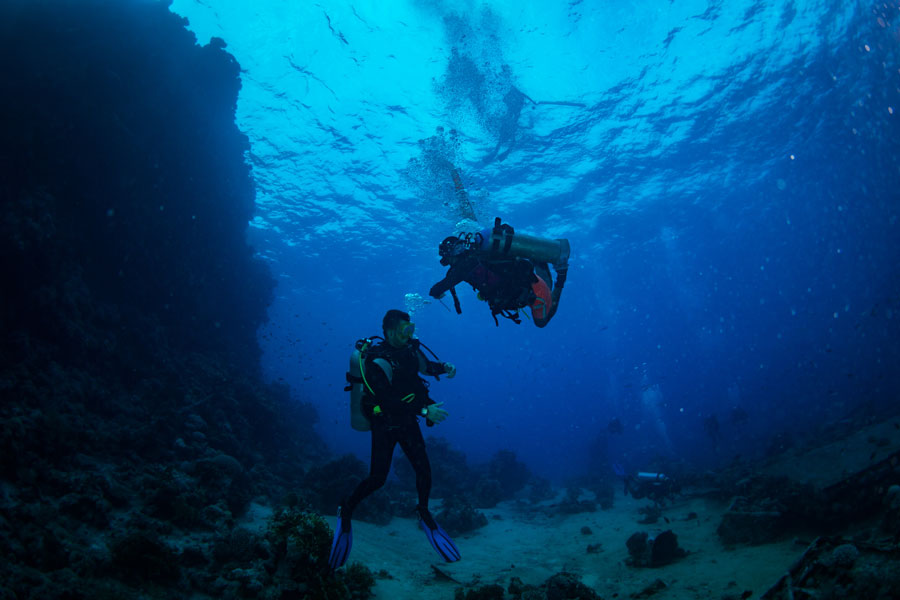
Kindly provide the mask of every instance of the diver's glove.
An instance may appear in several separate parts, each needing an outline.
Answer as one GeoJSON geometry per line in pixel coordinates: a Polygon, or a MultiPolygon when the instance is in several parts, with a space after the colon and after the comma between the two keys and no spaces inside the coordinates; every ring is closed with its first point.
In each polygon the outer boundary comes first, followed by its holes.
{"type": "Polygon", "coordinates": [[[453,364],[445,362],[442,365],[444,369],[444,373],[446,373],[448,378],[453,378],[456,374],[456,368],[453,364]]]}
{"type": "Polygon", "coordinates": [[[435,403],[427,406],[423,411],[426,420],[436,424],[442,422],[448,416],[449,412],[441,408],[440,408],[444,403],[435,403]]]}

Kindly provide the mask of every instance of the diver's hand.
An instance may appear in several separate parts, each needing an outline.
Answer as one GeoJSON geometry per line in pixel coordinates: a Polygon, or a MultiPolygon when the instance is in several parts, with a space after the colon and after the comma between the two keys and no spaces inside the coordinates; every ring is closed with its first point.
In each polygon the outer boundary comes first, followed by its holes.
{"type": "Polygon", "coordinates": [[[452,363],[443,363],[444,371],[448,378],[454,378],[456,373],[456,368],[452,363]]]}
{"type": "Polygon", "coordinates": [[[434,423],[439,423],[446,419],[449,413],[445,409],[440,408],[444,403],[436,403],[427,406],[427,410],[426,419],[434,423]]]}

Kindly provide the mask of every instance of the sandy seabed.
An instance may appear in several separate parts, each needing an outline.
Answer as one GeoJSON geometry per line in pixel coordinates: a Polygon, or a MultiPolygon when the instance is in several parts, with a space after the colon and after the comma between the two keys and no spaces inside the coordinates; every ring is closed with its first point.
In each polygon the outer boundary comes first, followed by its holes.
{"type": "MultiPolygon", "coordinates": [[[[566,515],[523,514],[505,502],[494,509],[481,510],[489,518],[489,525],[455,540],[463,559],[450,565],[440,560],[413,518],[396,518],[386,527],[354,521],[354,544],[349,562],[360,561],[375,572],[386,571],[391,578],[378,578],[373,597],[383,600],[412,599],[453,599],[455,590],[463,585],[499,584],[506,589],[514,576],[526,584],[539,585],[561,570],[573,573],[605,599],[626,598],[643,590],[658,579],[668,586],[652,596],[656,599],[720,599],[727,595],[738,597],[747,590],[756,598],[769,589],[802,553],[806,546],[791,540],[761,546],[725,548],[715,533],[728,504],[703,498],[682,499],[665,507],[663,513],[670,520],[651,525],[640,524],[638,509],[648,503],[619,495],[612,510],[566,515]],[[645,531],[652,535],[671,528],[688,555],[672,564],[656,568],[634,568],[626,565],[626,540],[636,531],[645,531]],[[587,546],[600,544],[599,551],[588,553],[587,546]],[[432,565],[436,566],[451,579],[439,575],[432,565]],[[692,511],[698,518],[686,519],[692,511]]],[[[431,511],[437,515],[439,503],[435,502],[431,511]]]]}

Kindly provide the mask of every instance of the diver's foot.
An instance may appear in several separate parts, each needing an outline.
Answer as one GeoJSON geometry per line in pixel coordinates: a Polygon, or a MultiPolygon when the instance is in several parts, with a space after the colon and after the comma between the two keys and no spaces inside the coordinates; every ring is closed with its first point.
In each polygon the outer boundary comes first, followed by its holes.
{"type": "Polygon", "coordinates": [[[436,552],[447,562],[455,562],[460,560],[461,556],[459,551],[452,539],[436,522],[427,508],[420,506],[416,507],[420,518],[420,524],[427,538],[436,552]]]}
{"type": "Polygon", "coordinates": [[[345,511],[339,506],[335,533],[331,550],[328,560],[328,564],[332,571],[337,569],[344,565],[350,553],[352,546],[352,528],[350,515],[350,511],[345,511]]]}

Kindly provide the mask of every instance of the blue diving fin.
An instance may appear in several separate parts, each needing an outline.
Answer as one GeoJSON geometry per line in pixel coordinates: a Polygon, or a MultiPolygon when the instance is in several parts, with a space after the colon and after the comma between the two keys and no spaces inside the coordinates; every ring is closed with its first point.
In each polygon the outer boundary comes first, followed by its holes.
{"type": "Polygon", "coordinates": [[[346,561],[349,556],[352,546],[352,530],[350,517],[341,517],[341,511],[339,508],[335,533],[331,550],[328,561],[329,566],[333,571],[341,567],[346,561]]]}
{"type": "Polygon", "coordinates": [[[428,510],[418,506],[418,508],[421,526],[433,548],[446,562],[455,562],[460,560],[461,556],[459,551],[451,538],[436,522],[428,510]]]}

